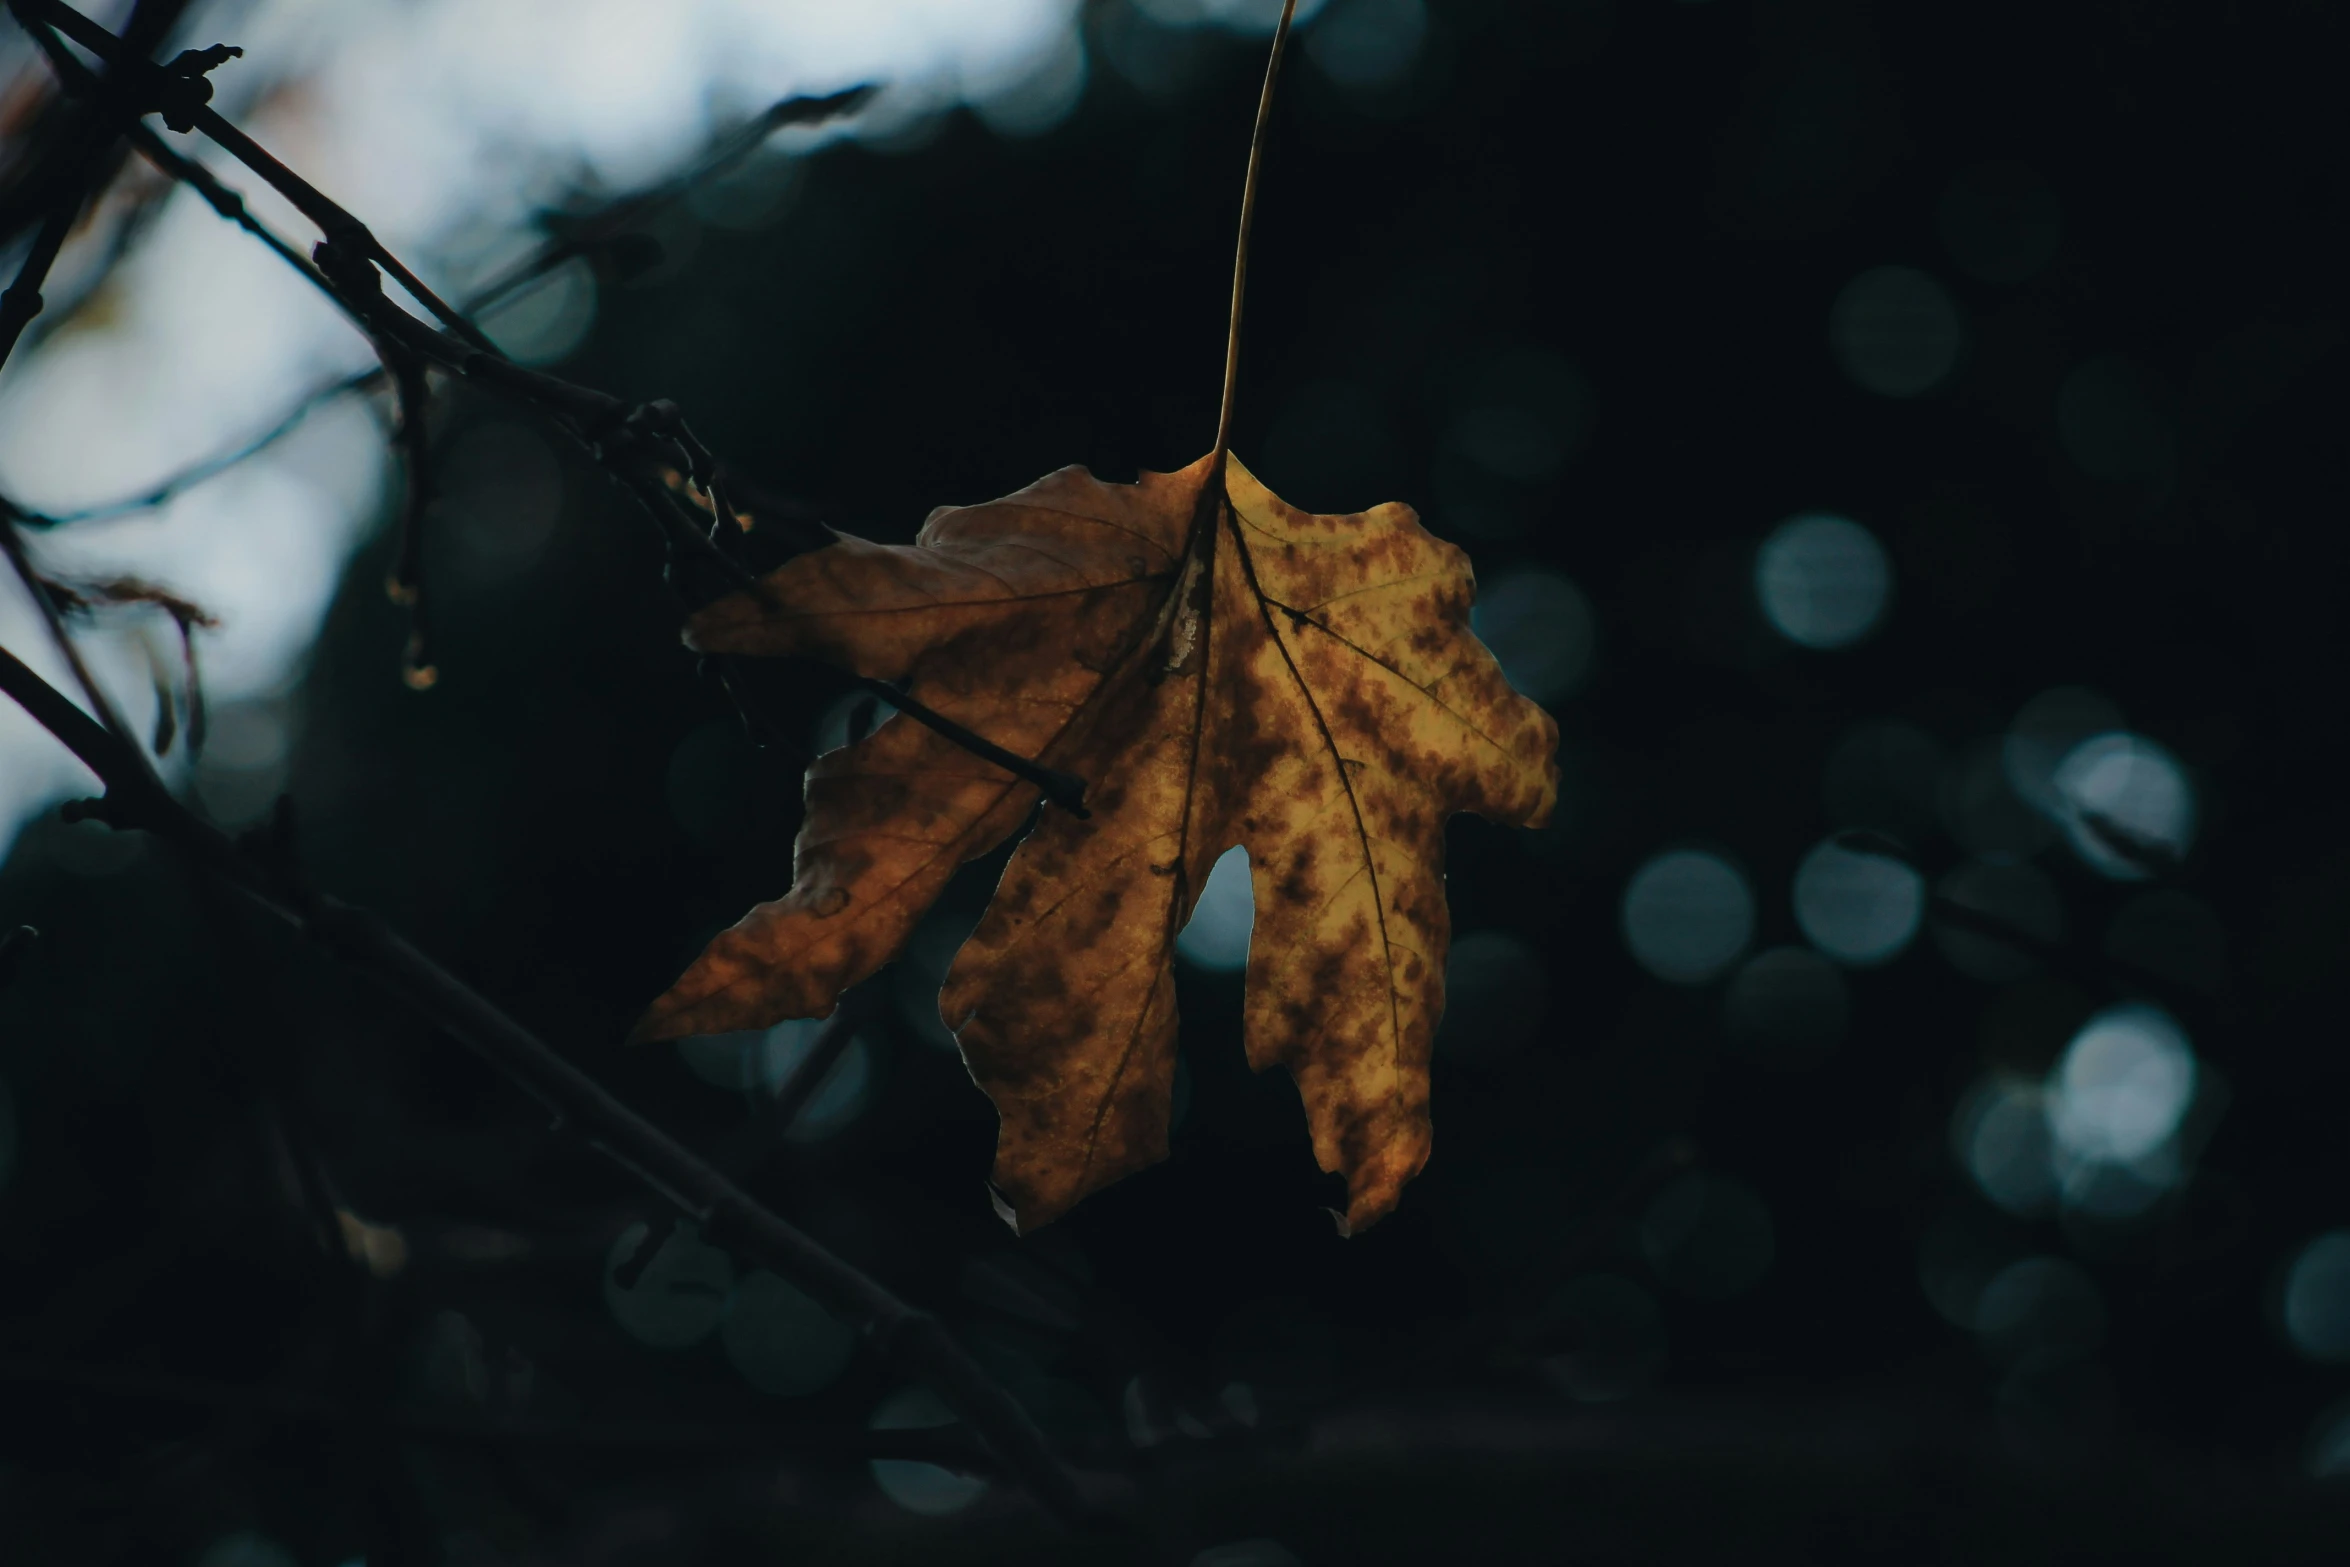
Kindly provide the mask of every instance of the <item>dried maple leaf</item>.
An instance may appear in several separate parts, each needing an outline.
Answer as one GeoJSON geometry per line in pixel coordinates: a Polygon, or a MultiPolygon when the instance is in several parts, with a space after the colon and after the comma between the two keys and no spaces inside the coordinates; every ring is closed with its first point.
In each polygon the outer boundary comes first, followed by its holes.
{"type": "MultiPolygon", "coordinates": [[[[820,656],[869,677],[906,682],[913,697],[1004,746],[1090,780],[1088,819],[1048,810],[1013,855],[988,911],[948,974],[940,1010],[1002,1120],[993,1184],[1018,1229],[1049,1221],[1089,1192],[1165,1156],[1176,1045],[1172,952],[1213,862],[1233,844],[1247,848],[1256,912],[1246,979],[1245,1044],[1252,1066],[1287,1065],[1302,1091],[1319,1164],[1348,1178],[1350,1230],[1387,1213],[1429,1152],[1428,1060],[1440,1011],[1449,923],[1441,869],[1445,818],[1464,809],[1509,824],[1539,825],[1555,799],[1555,724],[1512,688],[1466,623],[1474,585],[1466,558],[1396,504],[1341,517],[1290,508],[1234,460],[1217,486],[1211,458],[1127,487],[1069,467],[995,503],[935,512],[911,547],[842,538],[693,617],[688,639],[712,653],[820,656]]],[[[829,1012],[841,991],[889,961],[959,864],[993,849],[1028,820],[1038,790],[902,716],[811,766],[792,889],[717,938],[638,1028],[644,1038],[740,1029],[829,1012]]]]}
{"type": "MultiPolygon", "coordinates": [[[[905,682],[913,702],[1014,755],[1090,781],[1089,813],[1046,811],[1012,856],[987,912],[946,976],[940,1011],[1001,1120],[993,1180],[1000,1211],[1021,1231],[1054,1218],[1088,1193],[1166,1156],[1177,1036],[1171,957],[1212,864],[1233,845],[1248,850],[1255,906],[1243,1020],[1252,1066],[1286,1065],[1300,1087],[1319,1164],[1348,1180],[1348,1232],[1387,1213],[1429,1155],[1428,1064],[1441,1007],[1449,922],[1441,871],[1445,819],[1464,809],[1520,826],[1545,822],[1556,794],[1555,724],[1510,686],[1467,624],[1474,584],[1466,558],[1394,503],[1346,517],[1304,513],[1277,499],[1228,453],[1249,229],[1272,90],[1295,4],[1289,0],[1275,34],[1244,187],[1218,437],[1209,455],[1181,471],[1113,485],[1072,466],[994,503],[935,511],[910,548],[842,537],[694,616],[687,639],[706,652],[823,657],[871,679],[905,682]]],[[[997,847],[1031,817],[1039,788],[908,715],[812,764],[792,889],[719,936],[637,1027],[639,1039],[733,1030],[830,1013],[842,991],[891,960],[958,866],[997,847]]]]}

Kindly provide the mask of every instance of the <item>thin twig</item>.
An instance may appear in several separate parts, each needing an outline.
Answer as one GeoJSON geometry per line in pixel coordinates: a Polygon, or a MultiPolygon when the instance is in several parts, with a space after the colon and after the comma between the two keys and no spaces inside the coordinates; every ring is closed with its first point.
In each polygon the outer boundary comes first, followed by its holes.
{"type": "Polygon", "coordinates": [[[814,123],[855,113],[878,89],[868,84],[817,97],[794,96],[773,104],[686,171],[652,189],[613,203],[572,233],[558,236],[472,294],[464,306],[469,315],[479,315],[522,287],[576,258],[591,254],[611,243],[615,237],[730,169],[761,148],[776,131],[789,125],[814,123]]]}
{"type": "MultiPolygon", "coordinates": [[[[47,209],[15,279],[0,297],[0,367],[12,356],[27,325],[44,310],[43,286],[85,206],[94,198],[92,171],[104,172],[104,159],[116,138],[103,130],[104,118],[93,105],[76,114],[65,135],[65,145],[47,209]]],[[[92,93],[103,93],[111,84],[111,65],[108,78],[91,78],[92,93]]],[[[143,59],[124,48],[126,58],[143,59]]]]}
{"type": "Polygon", "coordinates": [[[399,554],[386,590],[393,601],[409,610],[410,632],[403,659],[403,679],[413,689],[427,689],[438,680],[428,641],[429,623],[424,584],[425,524],[434,497],[430,461],[429,386],[424,363],[413,354],[402,354],[392,361],[397,399],[396,445],[402,456],[404,490],[401,509],[399,554]]]}
{"type": "MultiPolygon", "coordinates": [[[[390,304],[372,274],[377,263],[404,280],[407,271],[354,219],[247,140],[227,141],[220,132],[234,130],[207,109],[188,111],[192,121],[285,193],[301,207],[340,214],[351,226],[328,230],[312,265],[274,246],[362,324],[397,379],[406,359],[426,360],[471,378],[554,419],[585,446],[592,457],[638,501],[663,534],[674,556],[739,590],[758,593],[758,579],[719,546],[719,523],[732,515],[718,481],[719,464],[668,402],[631,406],[609,395],[513,364],[468,325],[454,339],[390,304]],[[706,534],[671,491],[665,476],[680,469],[701,485],[710,502],[713,527],[706,534]]],[[[1037,787],[1049,800],[1083,817],[1084,780],[1010,752],[942,714],[879,685],[877,690],[934,732],[1037,787]]],[[[110,35],[54,0],[10,0],[10,5],[34,9],[106,60],[120,58],[110,35]]],[[[410,660],[410,684],[430,684],[424,666],[410,660]]]]}
{"type": "Polygon", "coordinates": [[[129,729],[102,686],[98,683],[71,637],[47,582],[33,567],[16,524],[18,511],[6,498],[0,496],[0,549],[31,599],[51,641],[65,663],[105,732],[118,744],[149,787],[161,789],[148,754],[131,739],[129,729]]]}
{"type": "Polygon", "coordinates": [[[168,101],[177,115],[271,185],[317,227],[325,240],[365,255],[392,276],[406,292],[449,330],[483,353],[499,352],[489,338],[456,310],[443,301],[375,238],[362,222],[276,158],[206,103],[210,91],[166,101],[156,90],[166,71],[125,53],[120,40],[106,28],[58,0],[8,0],[21,16],[28,12],[55,27],[110,66],[135,70],[158,100],[147,109],[163,113],[168,101]]]}
{"type": "Polygon", "coordinates": [[[817,1034],[804,1055],[792,1067],[752,1125],[755,1140],[730,1172],[741,1177],[761,1154],[783,1139],[853,1045],[873,1003],[861,991],[853,1005],[846,998],[817,1034]]]}
{"type": "MultiPolygon", "coordinates": [[[[286,856],[249,853],[194,816],[165,790],[82,663],[14,533],[13,513],[0,536],[102,721],[91,719],[6,650],[0,648],[0,687],[99,775],[108,791],[94,812],[114,825],[152,830],[186,852],[200,869],[238,890],[400,995],[681,1210],[715,1243],[733,1247],[799,1284],[835,1313],[862,1326],[883,1356],[927,1382],[977,1431],[1044,1505],[1068,1521],[1090,1521],[1101,1513],[1017,1401],[959,1347],[935,1318],[917,1310],[771,1213],[372,916],[312,891],[286,856]]],[[[523,399],[574,431],[648,510],[675,546],[733,576],[743,570],[693,525],[659,481],[654,463],[677,459],[703,485],[719,518],[728,514],[711,459],[664,404],[644,409],[507,363],[486,338],[427,290],[361,224],[201,103],[183,94],[174,109],[288,197],[325,234],[316,269],[398,366],[396,353],[434,361],[523,399]],[[449,338],[393,307],[372,287],[374,265],[382,267],[448,328],[449,338]]],[[[10,0],[55,25],[118,71],[127,65],[111,34],[55,0],[10,0]]]]}
{"type": "Polygon", "coordinates": [[[216,454],[177,471],[142,492],[85,508],[50,514],[23,512],[19,524],[28,528],[47,530],[86,522],[107,520],[165,506],[182,494],[240,466],[284,439],[327,403],[350,393],[374,388],[386,380],[383,368],[379,364],[329,383],[302,397],[275,423],[231,449],[216,454]]]}
{"type": "Polygon", "coordinates": [[[1091,811],[1082,803],[1087,786],[1085,779],[1015,754],[917,701],[899,687],[877,679],[860,677],[855,684],[971,753],[1010,772],[1037,787],[1048,800],[1079,819],[1090,819],[1091,811]]]}
{"type": "MultiPolygon", "coordinates": [[[[629,228],[678,201],[757,150],[778,128],[852,114],[875,90],[867,85],[819,98],[795,97],[778,102],[691,170],[656,189],[618,202],[581,230],[551,239],[508,271],[466,297],[460,307],[468,317],[478,317],[522,287],[572,259],[604,248],[629,228]]],[[[247,462],[287,436],[326,403],[385,384],[383,367],[378,366],[318,384],[300,396],[262,433],[175,472],[144,491],[109,502],[50,515],[27,515],[26,525],[45,528],[106,519],[163,506],[181,494],[247,462]]],[[[173,150],[142,123],[130,132],[134,146],[162,173],[192,187],[215,211],[268,246],[332,298],[333,293],[293,248],[250,214],[241,196],[203,166],[173,150]]],[[[87,78],[89,70],[67,54],[59,72],[87,78]]]]}
{"type": "Polygon", "coordinates": [[[26,327],[45,308],[42,287],[83,206],[83,192],[75,187],[54,203],[42,223],[16,277],[5,291],[0,293],[0,365],[12,354],[26,327]]]}
{"type": "Polygon", "coordinates": [[[698,1224],[710,1243],[732,1248],[798,1285],[836,1315],[859,1326],[886,1360],[932,1387],[1046,1508],[1069,1522],[1102,1520],[1103,1506],[1062,1463],[1028,1412],[958,1344],[935,1317],[918,1310],[777,1216],[370,914],[310,889],[291,866],[254,856],[188,811],[153,779],[132,747],[116,738],[5,649],[0,649],[0,688],[98,775],[108,790],[94,812],[114,825],[151,831],[314,941],[379,982],[518,1085],[546,1109],[698,1224]]]}

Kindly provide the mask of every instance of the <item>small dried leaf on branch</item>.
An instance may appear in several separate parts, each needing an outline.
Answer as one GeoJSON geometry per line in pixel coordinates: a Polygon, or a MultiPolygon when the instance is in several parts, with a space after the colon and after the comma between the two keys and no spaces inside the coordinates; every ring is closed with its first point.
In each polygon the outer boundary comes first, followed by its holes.
{"type": "MultiPolygon", "coordinates": [[[[87,616],[108,608],[154,608],[168,616],[178,632],[181,655],[179,681],[189,755],[200,754],[207,738],[208,724],[194,631],[219,627],[219,618],[176,592],[138,578],[125,576],[93,582],[66,583],[44,578],[41,585],[60,614],[87,616]]],[[[142,640],[158,705],[151,745],[157,755],[166,754],[182,726],[174,707],[171,677],[152,644],[142,640]]]]}

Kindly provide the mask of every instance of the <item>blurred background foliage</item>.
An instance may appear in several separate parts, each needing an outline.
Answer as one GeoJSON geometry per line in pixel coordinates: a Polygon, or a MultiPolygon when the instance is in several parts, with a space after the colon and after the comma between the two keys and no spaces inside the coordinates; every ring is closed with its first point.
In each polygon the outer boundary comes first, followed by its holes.
{"type": "MultiPolygon", "coordinates": [[[[451,388],[435,414],[437,687],[402,686],[387,529],[354,561],[298,684],[218,712],[194,797],[240,828],[289,791],[315,879],[393,923],[681,1138],[739,1160],[760,1197],[955,1326],[1083,1462],[1145,1472],[1200,1561],[2313,1561],[2350,1538],[2349,856],[2340,827],[2345,445],[2342,14],[2329,6],[1868,7],[1839,0],[1328,0],[1277,102],[1255,247],[1235,449],[1292,502],[1334,512],[1401,498],[1476,561],[1484,636],[1561,722],[1562,806],[1540,833],[1452,827],[1453,1004],[1437,1054],[1435,1159],[1390,1221],[1341,1241],[1287,1080],[1248,1074],[1236,1037],[1246,884],[1219,878],[1183,946],[1184,1077],[1172,1160],[1016,1242],[986,1201],[993,1118],[936,1024],[935,986],[1001,862],[974,864],[872,995],[858,1042],[785,1138],[756,1118],[813,1027],[625,1052],[625,1027],[715,930],[787,885],[803,760],[874,719],[823,669],[764,672],[793,744],[759,748],[679,643],[656,540],[585,464],[512,413],[451,388]]],[[[0,996],[0,1513],[24,1562],[664,1561],[1096,1559],[980,1476],[857,1455],[840,1434],[944,1419],[785,1283],[738,1270],[473,1062],[278,932],[214,904],[154,847],[47,815],[0,871],[0,925],[41,929],[0,996]],[[342,1217],[322,1258],[287,1141],[314,1143],[342,1217]]],[[[986,499],[1074,461],[1114,480],[1191,461],[1211,442],[1237,185],[1264,51],[1260,17],[1210,0],[1103,0],[1080,16],[1082,90],[750,161],[508,312],[564,375],[633,398],[674,397],[765,507],[903,541],[932,506],[986,499]]]]}

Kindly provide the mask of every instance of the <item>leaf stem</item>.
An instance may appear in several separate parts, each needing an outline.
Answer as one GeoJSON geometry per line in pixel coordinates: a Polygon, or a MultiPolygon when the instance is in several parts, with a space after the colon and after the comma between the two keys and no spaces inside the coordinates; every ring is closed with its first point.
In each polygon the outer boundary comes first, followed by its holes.
{"type": "Polygon", "coordinates": [[[1244,184],[1232,283],[1227,342],[1217,427],[1210,472],[1220,480],[1229,445],[1236,395],[1237,370],[1247,266],[1262,155],[1276,82],[1297,0],[1286,0],[1273,40],[1253,130],[1244,184]]]}

